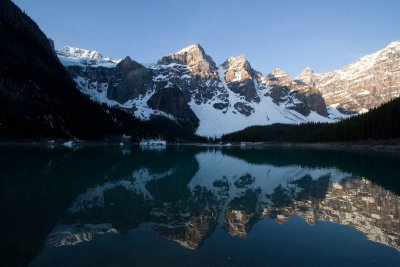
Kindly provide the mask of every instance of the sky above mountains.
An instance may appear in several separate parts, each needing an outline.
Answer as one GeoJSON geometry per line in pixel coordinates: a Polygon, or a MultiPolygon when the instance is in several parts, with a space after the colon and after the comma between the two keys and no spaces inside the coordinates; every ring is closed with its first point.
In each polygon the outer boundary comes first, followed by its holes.
{"type": "Polygon", "coordinates": [[[400,20],[398,14],[400,4],[399,0],[365,1],[350,0],[326,1],[307,0],[259,1],[206,0],[198,1],[179,0],[113,1],[93,0],[83,1],[75,0],[63,1],[41,0],[13,0],[17,5],[36,21],[43,31],[55,41],[56,48],[68,45],[100,51],[104,57],[122,58],[129,55],[138,62],[149,63],[155,62],[164,55],[171,54],[190,44],[200,43],[208,54],[219,64],[229,57],[244,53],[251,63],[253,68],[267,74],[275,68],[283,69],[293,76],[297,75],[308,65],[317,72],[324,72],[336,69],[353,62],[364,55],[372,53],[383,48],[391,42],[400,38],[400,20]]]}

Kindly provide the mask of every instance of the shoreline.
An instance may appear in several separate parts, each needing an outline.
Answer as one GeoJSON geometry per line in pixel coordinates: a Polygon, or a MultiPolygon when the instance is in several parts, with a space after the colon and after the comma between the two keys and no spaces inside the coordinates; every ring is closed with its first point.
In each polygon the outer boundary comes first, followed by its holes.
{"type": "MultiPolygon", "coordinates": [[[[333,142],[303,143],[279,142],[256,142],[210,143],[193,143],[189,142],[185,143],[167,143],[167,146],[191,146],[214,147],[228,148],[230,147],[253,148],[276,148],[299,149],[327,150],[342,151],[352,151],[369,152],[389,154],[400,156],[400,139],[388,139],[386,140],[373,140],[355,141],[333,142]]],[[[12,140],[0,140],[0,147],[13,146],[21,147],[26,146],[40,146],[72,148],[64,144],[69,141],[62,140],[58,140],[54,142],[49,142],[49,140],[30,141],[12,140]]],[[[142,146],[137,142],[118,142],[96,141],[85,141],[74,141],[73,147],[84,147],[107,146],[117,146],[121,147],[126,146],[142,146]]]]}

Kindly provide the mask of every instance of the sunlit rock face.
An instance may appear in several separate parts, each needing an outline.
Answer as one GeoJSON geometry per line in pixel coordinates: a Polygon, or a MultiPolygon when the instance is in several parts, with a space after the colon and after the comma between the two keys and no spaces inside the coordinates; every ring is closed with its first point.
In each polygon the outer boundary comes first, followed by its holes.
{"type": "Polygon", "coordinates": [[[235,93],[240,95],[244,97],[245,101],[250,102],[260,102],[260,98],[258,95],[258,90],[257,85],[254,81],[256,78],[256,72],[251,67],[249,62],[243,54],[238,56],[230,58],[222,64],[225,75],[224,79],[228,87],[235,93]]]}
{"type": "MultiPolygon", "coordinates": [[[[165,56],[158,61],[157,64],[151,67],[154,72],[155,80],[175,84],[183,93],[187,102],[191,105],[200,105],[208,103],[215,102],[217,108],[225,108],[228,104],[227,98],[228,94],[220,81],[216,64],[209,55],[206,54],[204,50],[198,43],[184,48],[175,53],[165,56]]],[[[199,118],[198,114],[195,115],[199,118]]]]}
{"type": "MultiPolygon", "coordinates": [[[[283,166],[266,163],[250,163],[242,159],[212,149],[182,159],[182,162],[167,164],[162,168],[143,167],[133,170],[131,174],[119,180],[106,182],[90,188],[76,199],[59,223],[48,237],[48,244],[52,246],[69,246],[92,241],[99,235],[115,235],[128,232],[141,227],[149,227],[156,233],[189,249],[199,249],[206,238],[212,235],[216,229],[220,229],[234,236],[245,238],[250,234],[253,226],[266,216],[284,225],[295,214],[303,218],[310,224],[327,221],[349,226],[365,234],[368,239],[399,249],[400,233],[400,197],[393,193],[363,178],[354,177],[350,174],[334,168],[320,168],[301,166],[295,164],[283,166]]],[[[161,155],[165,152],[153,151],[154,155],[161,155]]]]}
{"type": "Polygon", "coordinates": [[[204,50],[199,44],[195,44],[187,47],[173,54],[161,58],[158,62],[159,65],[168,65],[174,63],[185,65],[188,67],[193,75],[202,78],[208,79],[213,78],[217,78],[217,69],[216,65],[209,55],[207,55],[204,50]]]}
{"type": "Polygon", "coordinates": [[[400,41],[395,41],[383,49],[377,52],[361,58],[357,61],[338,70],[325,73],[315,73],[309,69],[305,69],[301,75],[296,78],[302,82],[313,87],[321,92],[327,105],[336,107],[344,111],[351,112],[365,112],[386,102],[392,99],[400,96],[400,41]]]}

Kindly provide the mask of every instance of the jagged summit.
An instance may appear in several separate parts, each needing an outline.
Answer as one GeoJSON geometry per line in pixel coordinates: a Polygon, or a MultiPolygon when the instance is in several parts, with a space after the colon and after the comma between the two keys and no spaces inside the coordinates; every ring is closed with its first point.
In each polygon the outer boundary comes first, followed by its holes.
{"type": "Polygon", "coordinates": [[[103,57],[100,52],[99,52],[95,50],[88,50],[70,46],[64,46],[64,47],[58,50],[57,49],[57,54],[61,55],[62,56],[73,58],[90,59],[99,59],[103,58],[103,57]]]}
{"type": "Polygon", "coordinates": [[[204,49],[202,48],[200,44],[193,44],[183,48],[175,53],[173,54],[179,54],[190,53],[192,51],[199,50],[203,52],[204,54],[204,49]]]}
{"type": "Polygon", "coordinates": [[[122,60],[115,60],[109,57],[104,58],[101,53],[95,50],[88,50],[70,46],[64,46],[64,47],[56,51],[56,53],[63,65],[68,66],[81,66],[104,67],[114,67],[122,60]]]}
{"type": "Polygon", "coordinates": [[[245,55],[245,54],[242,53],[240,54],[239,55],[230,57],[227,61],[230,62],[247,62],[245,61],[249,62],[248,61],[245,55]]]}
{"type": "Polygon", "coordinates": [[[158,65],[168,65],[174,63],[185,65],[190,69],[193,75],[198,76],[202,78],[217,78],[217,68],[215,63],[210,56],[206,54],[204,50],[199,44],[194,44],[196,45],[191,45],[180,50],[176,53],[165,56],[158,61],[158,65]]]}
{"type": "Polygon", "coordinates": [[[271,76],[275,78],[285,77],[289,76],[288,75],[284,70],[278,68],[274,69],[268,76],[271,76]]]}
{"type": "Polygon", "coordinates": [[[314,73],[313,69],[309,67],[306,67],[300,75],[300,76],[303,75],[309,75],[314,73]]]}
{"type": "Polygon", "coordinates": [[[240,54],[237,56],[233,56],[227,59],[222,65],[225,68],[242,68],[251,69],[250,62],[249,62],[244,54],[240,54]]]}
{"type": "Polygon", "coordinates": [[[240,55],[232,57],[231,57],[222,64],[222,66],[226,72],[225,79],[228,83],[233,82],[237,82],[254,78],[255,71],[252,69],[250,63],[246,58],[244,54],[240,54],[240,55]]]}
{"type": "Polygon", "coordinates": [[[300,83],[309,84],[311,84],[313,81],[314,76],[314,72],[310,67],[306,67],[301,73],[301,74],[296,77],[295,80],[300,83]]]}
{"type": "Polygon", "coordinates": [[[191,55],[196,57],[200,59],[200,58],[204,58],[207,56],[203,47],[199,44],[194,44],[187,46],[174,53],[166,55],[161,60],[166,57],[178,57],[176,56],[185,57],[190,57],[191,55]]]}

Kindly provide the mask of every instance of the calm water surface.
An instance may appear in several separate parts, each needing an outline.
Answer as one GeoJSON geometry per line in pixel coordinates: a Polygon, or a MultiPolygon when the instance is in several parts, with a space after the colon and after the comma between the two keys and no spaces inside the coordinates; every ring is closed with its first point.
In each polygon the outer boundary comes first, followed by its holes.
{"type": "Polygon", "coordinates": [[[0,232],[1,266],[243,266],[400,266],[400,158],[345,152],[304,151],[289,149],[257,149],[172,146],[162,149],[147,149],[136,146],[70,148],[52,147],[0,147],[0,232]]]}

